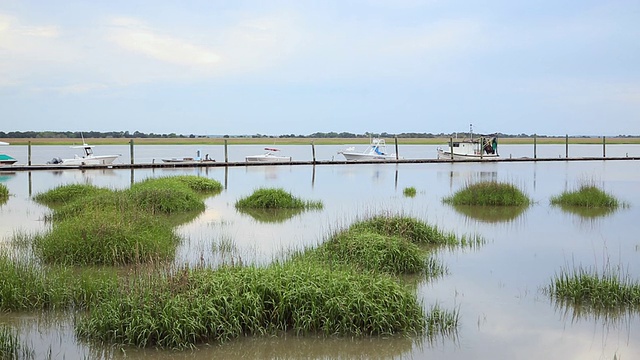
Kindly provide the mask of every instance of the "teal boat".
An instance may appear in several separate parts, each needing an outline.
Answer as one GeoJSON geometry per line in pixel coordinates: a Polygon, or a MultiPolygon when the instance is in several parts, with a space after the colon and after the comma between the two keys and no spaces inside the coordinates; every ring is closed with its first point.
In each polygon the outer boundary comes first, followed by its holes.
{"type": "Polygon", "coordinates": [[[4,154],[0,154],[0,165],[11,165],[18,161],[14,158],[8,155],[4,154]]]}

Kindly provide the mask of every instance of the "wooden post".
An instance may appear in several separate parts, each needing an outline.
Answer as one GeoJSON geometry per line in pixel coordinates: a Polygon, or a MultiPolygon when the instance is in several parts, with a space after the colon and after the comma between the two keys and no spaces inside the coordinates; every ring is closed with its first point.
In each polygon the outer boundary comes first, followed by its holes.
{"type": "Polygon", "coordinates": [[[535,160],[537,157],[537,134],[534,134],[533,143],[533,156],[535,160]]]}
{"type": "MultiPolygon", "coordinates": [[[[311,144],[312,148],[312,154],[313,164],[317,163],[316,162],[316,156],[314,143],[312,140],[311,144]]],[[[315,172],[315,167],[314,170],[315,172]]]]}
{"type": "Polygon", "coordinates": [[[29,139],[28,144],[28,165],[31,166],[32,162],[32,153],[31,142],[29,139]]]}
{"type": "Polygon", "coordinates": [[[132,138],[130,141],[130,158],[131,156],[130,162],[133,166],[134,162],[134,141],[132,138]]]}
{"type": "Polygon", "coordinates": [[[225,163],[228,163],[228,152],[227,139],[225,139],[224,142],[224,147],[225,159],[225,163]]]}
{"type": "Polygon", "coordinates": [[[398,138],[396,135],[394,138],[396,142],[396,160],[400,159],[399,158],[398,149],[398,138]]]}
{"type": "Polygon", "coordinates": [[[481,161],[483,159],[484,147],[484,137],[481,136],[480,139],[480,157],[481,161]]]}
{"type": "Polygon", "coordinates": [[[605,158],[606,156],[606,143],[605,136],[602,136],[602,155],[603,153],[602,157],[605,158]]]}
{"type": "Polygon", "coordinates": [[[454,159],[453,150],[453,137],[450,137],[450,143],[449,141],[450,149],[450,157],[452,161],[454,159]]]}
{"type": "Polygon", "coordinates": [[[568,154],[569,144],[568,134],[566,134],[565,139],[565,157],[568,158],[568,154]]]}

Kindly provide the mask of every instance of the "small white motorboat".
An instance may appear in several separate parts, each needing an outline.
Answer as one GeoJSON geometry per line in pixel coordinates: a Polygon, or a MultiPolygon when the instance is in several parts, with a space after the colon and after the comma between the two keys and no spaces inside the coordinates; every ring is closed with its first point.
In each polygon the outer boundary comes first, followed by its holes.
{"type": "Polygon", "coordinates": [[[472,126],[470,124],[470,129],[469,138],[465,138],[461,140],[454,139],[447,149],[438,148],[438,159],[469,160],[495,160],[499,158],[497,146],[497,139],[495,135],[483,135],[474,139],[473,136],[472,126]]]}
{"type": "Polygon", "coordinates": [[[161,160],[166,163],[184,163],[199,162],[197,163],[204,162],[215,162],[215,159],[210,158],[208,153],[206,154],[204,158],[201,158],[200,154],[200,150],[198,150],[196,154],[196,157],[184,157],[180,158],[178,157],[166,158],[162,158],[161,160]]]}
{"type": "Polygon", "coordinates": [[[396,160],[397,158],[396,154],[391,154],[387,153],[386,147],[386,143],[384,139],[372,138],[370,141],[370,146],[362,152],[357,152],[354,147],[350,147],[344,150],[338,152],[338,154],[342,154],[348,161],[379,160],[396,160]]]}
{"type": "Polygon", "coordinates": [[[106,165],[111,164],[121,155],[95,155],[93,152],[93,146],[83,143],[83,145],[71,146],[71,148],[78,149],[83,149],[84,155],[82,156],[75,155],[75,157],[70,159],[54,158],[48,162],[48,164],[71,165],[106,165]]]}
{"type": "Polygon", "coordinates": [[[281,151],[276,148],[264,148],[265,152],[264,154],[258,155],[246,156],[245,158],[246,162],[290,162],[293,158],[283,156],[275,155],[275,152],[281,151]]]}

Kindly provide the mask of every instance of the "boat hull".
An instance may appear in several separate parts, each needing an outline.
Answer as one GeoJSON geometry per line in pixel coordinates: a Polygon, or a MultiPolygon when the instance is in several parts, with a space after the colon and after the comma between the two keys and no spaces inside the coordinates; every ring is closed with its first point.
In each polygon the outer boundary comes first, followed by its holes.
{"type": "Polygon", "coordinates": [[[356,153],[342,152],[341,153],[347,161],[360,161],[383,160],[396,160],[395,155],[384,155],[356,153]]]}
{"type": "Polygon", "coordinates": [[[257,156],[246,156],[245,158],[246,162],[291,162],[291,157],[271,156],[259,155],[255,155],[257,156]]]}
{"type": "Polygon", "coordinates": [[[11,165],[17,162],[18,161],[14,158],[10,156],[4,154],[0,154],[0,165],[11,165]]]}
{"type": "Polygon", "coordinates": [[[70,159],[62,159],[61,165],[105,165],[112,164],[120,155],[100,155],[102,156],[81,157],[70,159]]]}
{"type": "MultiPolygon", "coordinates": [[[[480,161],[489,160],[496,160],[500,157],[496,154],[485,154],[481,155],[477,154],[461,154],[454,152],[453,155],[453,160],[476,160],[480,161]]],[[[451,152],[449,151],[438,149],[438,159],[447,160],[451,160],[452,158],[451,152]]]]}

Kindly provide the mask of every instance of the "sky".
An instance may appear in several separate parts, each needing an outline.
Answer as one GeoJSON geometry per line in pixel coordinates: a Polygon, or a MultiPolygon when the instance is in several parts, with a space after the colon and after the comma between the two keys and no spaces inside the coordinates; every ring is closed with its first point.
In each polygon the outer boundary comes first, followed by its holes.
{"type": "Polygon", "coordinates": [[[316,132],[387,133],[448,133],[468,131],[470,123],[476,133],[613,136],[640,134],[640,1],[543,0],[535,1],[492,0],[478,1],[436,0],[361,0],[291,1],[195,0],[191,1],[141,0],[80,1],[76,0],[0,0],[0,131],[131,131],[204,135],[283,134],[309,135],[316,132]]]}

